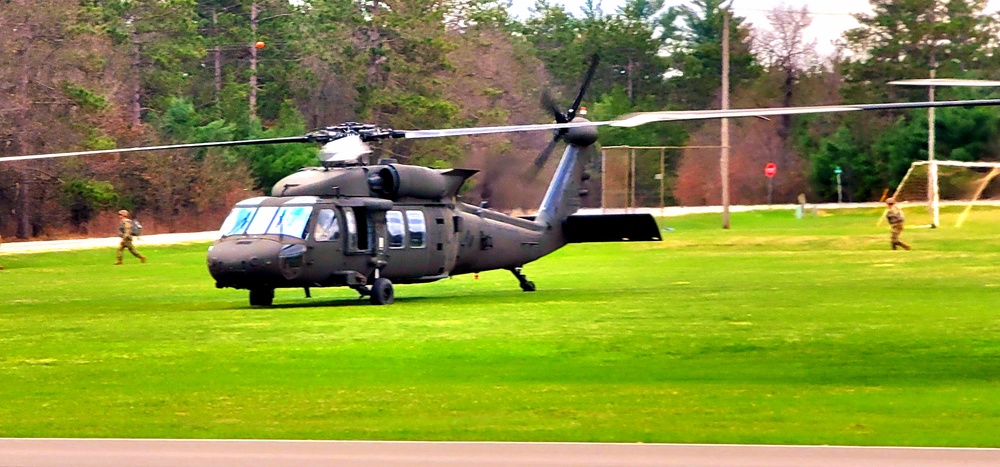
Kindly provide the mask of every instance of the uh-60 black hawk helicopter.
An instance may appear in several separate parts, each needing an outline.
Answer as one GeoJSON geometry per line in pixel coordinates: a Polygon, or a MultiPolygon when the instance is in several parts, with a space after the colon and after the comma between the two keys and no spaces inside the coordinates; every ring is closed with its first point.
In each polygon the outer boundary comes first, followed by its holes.
{"type": "Polygon", "coordinates": [[[208,249],[207,264],[217,286],[249,290],[250,305],[271,306],[276,288],[309,288],[348,286],[380,305],[394,302],[393,284],[430,282],[461,274],[503,269],[511,271],[524,291],[535,291],[535,286],[522,272],[522,267],[570,243],[618,241],[660,241],[660,232],[650,214],[580,215],[581,185],[589,176],[584,172],[584,160],[597,140],[598,126],[632,127],[654,122],[874,110],[982,105],[1000,105],[1000,99],[723,110],[643,112],[604,122],[591,122],[577,115],[583,96],[597,64],[595,58],[573,105],[565,113],[548,98],[543,101],[552,111],[557,123],[473,128],[404,131],[357,123],[347,123],[294,137],[202,143],[10,157],[6,161],[85,155],[207,147],[293,143],[319,143],[321,166],[302,169],[277,182],[270,196],[253,197],[237,203],[220,228],[221,237],[208,249]],[[535,161],[540,168],[559,140],[568,144],[535,216],[522,218],[461,202],[457,195],[462,184],[478,170],[460,169],[435,169],[386,161],[368,164],[368,142],[394,138],[420,139],[528,131],[554,131],[553,141],[535,161]]]}

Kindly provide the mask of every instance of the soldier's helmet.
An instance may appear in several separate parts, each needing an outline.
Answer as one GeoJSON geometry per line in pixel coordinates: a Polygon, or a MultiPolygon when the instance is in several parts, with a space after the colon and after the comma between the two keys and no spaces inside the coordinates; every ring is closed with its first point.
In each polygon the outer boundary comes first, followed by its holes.
{"type": "Polygon", "coordinates": [[[129,214],[130,213],[126,210],[122,210],[118,211],[118,214],[122,216],[128,216],[129,214]]]}
{"type": "Polygon", "coordinates": [[[896,202],[894,198],[890,197],[885,200],[885,203],[891,205],[895,204],[896,202]]]}

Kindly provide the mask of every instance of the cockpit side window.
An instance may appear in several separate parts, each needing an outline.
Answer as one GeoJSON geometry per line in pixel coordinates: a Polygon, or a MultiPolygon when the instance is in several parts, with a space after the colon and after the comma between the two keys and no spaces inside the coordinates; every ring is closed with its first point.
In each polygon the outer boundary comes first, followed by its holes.
{"type": "Polygon", "coordinates": [[[424,248],[426,245],[426,226],[424,214],[422,211],[416,210],[406,210],[406,216],[408,223],[408,228],[410,232],[410,248],[424,248]]]}
{"type": "Polygon", "coordinates": [[[335,241],[341,239],[340,228],[335,209],[322,209],[318,212],[316,224],[314,230],[314,237],[316,241],[335,241]]]}
{"type": "Polygon", "coordinates": [[[403,248],[405,239],[405,231],[403,213],[399,211],[386,211],[386,223],[388,235],[388,244],[389,248],[403,248]]]}
{"type": "Polygon", "coordinates": [[[255,211],[256,207],[235,207],[224,221],[220,230],[221,237],[244,234],[249,225],[255,211]]]}

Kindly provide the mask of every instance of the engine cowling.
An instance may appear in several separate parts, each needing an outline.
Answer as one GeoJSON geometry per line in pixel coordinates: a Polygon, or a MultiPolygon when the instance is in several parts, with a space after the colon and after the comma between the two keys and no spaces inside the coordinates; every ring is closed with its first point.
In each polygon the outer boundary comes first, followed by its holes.
{"type": "Polygon", "coordinates": [[[368,180],[371,191],[377,196],[390,199],[409,197],[438,200],[447,195],[450,184],[447,176],[436,170],[424,167],[404,165],[387,165],[372,173],[368,180]]]}

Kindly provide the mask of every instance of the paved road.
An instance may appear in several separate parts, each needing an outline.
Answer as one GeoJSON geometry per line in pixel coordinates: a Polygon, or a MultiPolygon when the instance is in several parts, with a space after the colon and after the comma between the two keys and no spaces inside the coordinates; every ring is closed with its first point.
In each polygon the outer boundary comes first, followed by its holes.
{"type": "MultiPolygon", "coordinates": [[[[0,248],[0,254],[33,253],[47,251],[63,251],[88,248],[118,248],[120,237],[108,237],[106,238],[97,238],[47,241],[13,242],[5,242],[0,248]]],[[[140,248],[144,245],[159,245],[202,242],[212,242],[220,236],[217,230],[208,232],[182,233],[147,235],[139,237],[135,240],[136,246],[140,248]]]]}
{"type": "Polygon", "coordinates": [[[674,466],[697,467],[827,467],[834,466],[929,467],[933,466],[994,467],[1000,465],[1000,449],[894,448],[863,447],[709,445],[546,443],[369,442],[325,441],[188,440],[55,439],[0,439],[0,467],[127,467],[290,466],[302,467],[321,466],[407,467],[414,466],[481,466],[530,467],[553,466],[609,467],[674,466]]]}

